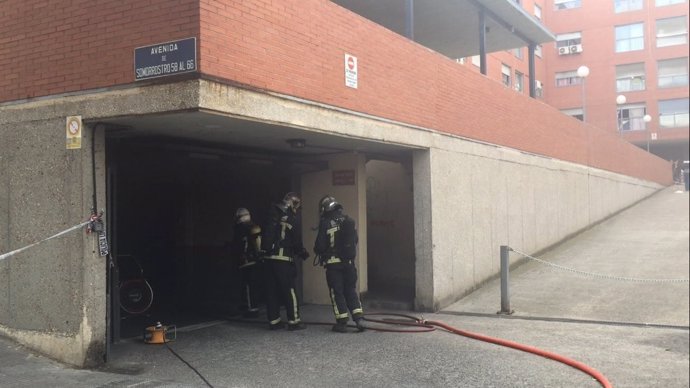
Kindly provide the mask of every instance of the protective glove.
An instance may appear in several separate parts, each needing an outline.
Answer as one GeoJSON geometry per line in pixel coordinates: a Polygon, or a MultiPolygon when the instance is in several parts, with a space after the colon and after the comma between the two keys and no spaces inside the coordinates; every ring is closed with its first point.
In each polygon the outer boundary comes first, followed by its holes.
{"type": "Polygon", "coordinates": [[[304,248],[301,248],[303,249],[298,253],[298,257],[300,258],[304,261],[305,260],[310,256],[308,251],[304,248]]]}

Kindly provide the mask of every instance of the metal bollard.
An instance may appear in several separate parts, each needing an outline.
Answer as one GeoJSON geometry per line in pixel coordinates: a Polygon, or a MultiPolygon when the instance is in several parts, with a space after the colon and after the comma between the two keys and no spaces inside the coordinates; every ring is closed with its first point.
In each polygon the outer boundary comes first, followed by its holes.
{"type": "Polygon", "coordinates": [[[501,310],[496,313],[501,314],[511,315],[514,311],[510,307],[509,284],[509,253],[512,249],[508,246],[502,245],[500,248],[501,293],[501,310]]]}

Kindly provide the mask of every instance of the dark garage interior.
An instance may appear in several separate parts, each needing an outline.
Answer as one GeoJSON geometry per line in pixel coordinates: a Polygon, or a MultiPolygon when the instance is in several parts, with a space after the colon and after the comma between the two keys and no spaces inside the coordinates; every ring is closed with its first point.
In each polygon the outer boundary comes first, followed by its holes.
{"type": "MultiPolygon", "coordinates": [[[[218,145],[171,138],[152,137],[127,139],[111,138],[107,143],[109,223],[114,266],[111,275],[112,305],[122,307],[111,309],[113,340],[140,336],[145,328],[159,321],[165,324],[187,325],[236,315],[240,304],[240,292],[236,269],[229,255],[236,209],[243,206],[251,210],[253,219],[260,224],[267,214],[270,204],[280,199],[286,191],[299,189],[293,185],[307,164],[291,161],[290,156],[245,149],[237,150],[218,145]]],[[[312,163],[306,168],[315,168],[312,163]]]]}

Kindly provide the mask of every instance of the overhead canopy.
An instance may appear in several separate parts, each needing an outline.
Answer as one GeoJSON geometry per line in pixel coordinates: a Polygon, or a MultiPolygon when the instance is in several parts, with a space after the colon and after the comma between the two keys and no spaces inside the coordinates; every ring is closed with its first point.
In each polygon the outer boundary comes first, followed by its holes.
{"type": "Polygon", "coordinates": [[[539,44],[556,40],[555,36],[518,4],[510,0],[331,0],[335,3],[402,35],[409,36],[410,27],[407,21],[412,20],[413,40],[451,58],[462,58],[480,54],[480,12],[483,8],[486,17],[486,52],[493,52],[528,46],[530,43],[539,44]],[[408,13],[406,6],[413,3],[412,12],[408,13]]]}

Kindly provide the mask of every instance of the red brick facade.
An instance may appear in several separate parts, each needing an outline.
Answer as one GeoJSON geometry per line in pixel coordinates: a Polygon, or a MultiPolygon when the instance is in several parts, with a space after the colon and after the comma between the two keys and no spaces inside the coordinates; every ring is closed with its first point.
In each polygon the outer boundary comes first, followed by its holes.
{"type": "MultiPolygon", "coordinates": [[[[627,104],[645,104],[648,113],[653,119],[647,126],[650,131],[656,133],[659,141],[670,141],[688,138],[688,128],[663,128],[658,125],[658,101],[662,100],[688,97],[688,87],[663,88],[657,87],[657,60],[688,57],[688,44],[683,44],[656,48],[656,21],[671,17],[687,16],[687,3],[668,6],[656,6],[654,1],[644,2],[643,8],[634,11],[615,13],[613,1],[583,1],[583,7],[557,11],[548,6],[545,11],[549,27],[556,33],[581,32],[583,52],[579,54],[558,56],[554,42],[544,46],[544,52],[551,73],[545,83],[545,90],[548,103],[560,109],[576,108],[582,106],[582,96],[580,84],[570,87],[556,87],[553,77],[555,72],[560,72],[576,70],[580,65],[588,65],[590,73],[586,80],[586,103],[587,121],[614,133],[618,132],[616,96],[623,93],[627,98],[627,104]],[[615,33],[614,26],[620,26],[643,22],[644,36],[644,49],[618,53],[615,52],[615,33]],[[644,63],[646,83],[643,90],[616,92],[616,65],[633,64],[644,63]]],[[[645,130],[627,131],[623,135],[630,141],[642,142],[650,134],[645,130]]]]}
{"type": "Polygon", "coordinates": [[[647,155],[632,145],[621,141],[614,134],[584,126],[577,120],[566,117],[552,107],[521,94],[350,12],[327,0],[221,0],[133,1],[110,2],[82,0],[68,8],[60,8],[49,1],[10,0],[4,3],[0,18],[0,65],[4,70],[0,77],[0,102],[134,82],[133,51],[135,47],[194,36],[198,37],[199,70],[205,76],[252,86],[394,120],[578,163],[588,163],[596,167],[667,184],[672,182],[669,163],[647,155]],[[358,57],[359,89],[347,88],[344,83],[344,53],[358,57]],[[587,142],[594,144],[588,152],[587,142]]]}
{"type": "Polygon", "coordinates": [[[143,1],[127,0],[114,1],[96,0],[76,0],[68,2],[52,0],[10,0],[0,3],[0,72],[0,102],[22,99],[130,83],[134,81],[133,60],[134,48],[160,42],[198,36],[199,28],[199,9],[197,0],[147,0],[143,1]]]}

